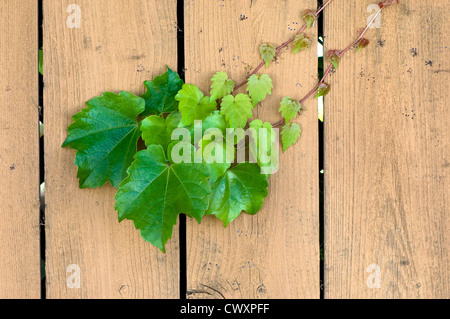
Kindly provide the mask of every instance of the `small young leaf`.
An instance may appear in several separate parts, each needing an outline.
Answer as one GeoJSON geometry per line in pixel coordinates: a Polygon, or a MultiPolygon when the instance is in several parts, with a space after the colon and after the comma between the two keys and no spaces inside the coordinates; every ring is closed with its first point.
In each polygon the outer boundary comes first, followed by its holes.
{"type": "Polygon", "coordinates": [[[120,94],[106,93],[87,102],[88,107],[73,116],[73,122],[68,129],[68,136],[62,147],[69,147],[78,151],[74,162],[78,167],[78,175],[80,188],[94,188],[103,186],[109,180],[113,186],[117,188],[122,180],[126,177],[126,170],[133,161],[133,157],[137,150],[137,141],[140,135],[139,126],[137,116],[145,110],[145,101],[141,98],[127,92],[120,92],[120,94]]]}
{"type": "MultiPolygon", "coordinates": [[[[128,176],[121,184],[115,198],[116,202],[115,207],[118,213],[120,222],[125,219],[133,220],[136,228],[140,230],[141,235],[144,239],[164,252],[166,242],[171,238],[174,226],[177,222],[177,218],[180,213],[184,213],[200,222],[208,206],[208,200],[211,190],[208,180],[208,171],[203,164],[189,163],[168,164],[163,147],[159,145],[151,145],[146,149],[136,154],[135,160],[128,171],[128,176]]],[[[193,146],[189,145],[192,150],[194,153],[193,146]]]]}
{"type": "Polygon", "coordinates": [[[359,40],[357,44],[358,50],[357,52],[359,52],[363,49],[368,46],[369,42],[369,40],[365,38],[363,38],[359,40]]]}
{"type": "Polygon", "coordinates": [[[229,79],[228,80],[228,76],[226,72],[217,72],[213,77],[211,80],[212,81],[211,90],[211,101],[214,101],[223,97],[230,94],[233,90],[235,83],[233,80],[229,79]]]}
{"type": "Polygon", "coordinates": [[[214,214],[218,219],[222,220],[225,227],[234,220],[244,211],[249,214],[256,214],[262,208],[264,201],[268,194],[268,182],[266,176],[261,174],[258,165],[250,163],[242,163],[226,171],[224,176],[212,185],[212,191],[211,202],[207,214],[214,214]]]}
{"type": "Polygon", "coordinates": [[[244,127],[246,124],[248,119],[252,117],[252,111],[253,107],[249,96],[241,93],[234,97],[230,95],[225,96],[222,100],[220,114],[224,115],[226,119],[230,124],[230,127],[233,128],[244,127]]]}
{"type": "Polygon", "coordinates": [[[315,98],[318,98],[322,96],[326,96],[329,92],[331,88],[329,84],[325,83],[321,83],[318,88],[317,90],[317,94],[315,98]]]}
{"type": "Polygon", "coordinates": [[[300,33],[302,34],[297,35],[293,43],[294,51],[293,49],[293,54],[295,54],[299,51],[303,51],[308,49],[311,45],[312,42],[311,41],[309,37],[307,37],[304,33],[300,33]]]}
{"type": "Polygon", "coordinates": [[[146,109],[141,116],[144,117],[153,114],[159,115],[163,113],[169,113],[178,110],[178,103],[175,99],[177,92],[181,89],[184,82],[180,78],[178,74],[167,67],[167,72],[154,78],[153,81],[145,81],[144,84],[147,90],[142,96],[145,100],[146,109]]]}
{"type": "Polygon", "coordinates": [[[162,117],[154,115],[148,117],[143,120],[140,129],[142,133],[142,137],[147,147],[150,145],[158,144],[163,146],[164,150],[166,150],[168,145],[172,142],[171,136],[173,131],[177,128],[181,120],[181,114],[178,110],[168,115],[166,119],[162,117]]]}
{"type": "Polygon", "coordinates": [[[301,109],[301,105],[300,104],[297,100],[293,100],[289,97],[284,97],[281,102],[281,106],[279,110],[279,112],[281,112],[283,117],[285,118],[286,122],[289,122],[293,120],[297,116],[301,109]]]}
{"type": "Polygon", "coordinates": [[[327,60],[332,63],[335,69],[337,69],[339,64],[340,58],[340,51],[338,50],[331,50],[327,52],[326,55],[327,60]]]}
{"type": "Polygon", "coordinates": [[[211,101],[209,97],[205,97],[203,93],[199,90],[197,86],[190,84],[184,84],[181,89],[175,97],[176,100],[179,101],[179,110],[181,111],[182,119],[180,125],[182,126],[186,126],[194,123],[195,120],[200,120],[204,121],[213,111],[217,109],[217,105],[215,101],[211,101]]]}
{"type": "Polygon", "coordinates": [[[263,74],[259,77],[255,74],[249,77],[247,89],[252,100],[253,107],[262,101],[266,99],[267,95],[271,95],[271,91],[273,87],[272,80],[268,74],[263,74]]]}
{"type": "Polygon", "coordinates": [[[265,62],[266,64],[266,68],[268,68],[271,61],[275,58],[276,52],[276,47],[270,44],[264,43],[265,44],[261,44],[259,50],[261,57],[265,62]]]}
{"type": "Polygon", "coordinates": [[[282,136],[283,152],[284,152],[291,146],[296,143],[296,142],[300,136],[301,130],[300,125],[296,123],[286,123],[282,130],[281,134],[282,136]]]}
{"type": "Polygon", "coordinates": [[[307,28],[313,27],[317,19],[317,14],[315,11],[311,10],[305,10],[302,17],[305,21],[307,25],[307,28]]]}

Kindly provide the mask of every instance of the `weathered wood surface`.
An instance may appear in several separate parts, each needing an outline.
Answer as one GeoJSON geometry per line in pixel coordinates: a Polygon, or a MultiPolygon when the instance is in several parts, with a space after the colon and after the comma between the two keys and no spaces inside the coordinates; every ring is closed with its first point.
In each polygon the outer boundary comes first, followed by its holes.
{"type": "Polygon", "coordinates": [[[38,118],[38,31],[37,26],[38,10],[36,1],[25,1],[6,0],[0,2],[0,66],[2,73],[0,80],[0,174],[1,181],[0,192],[0,240],[1,244],[0,255],[0,298],[40,298],[39,212],[39,141],[38,118]]]}
{"type": "MultiPolygon", "coordinates": [[[[319,227],[317,103],[311,99],[305,106],[305,110],[299,118],[303,131],[300,143],[280,157],[280,170],[269,179],[269,194],[262,211],[253,216],[243,214],[225,229],[220,221],[213,217],[205,218],[200,226],[192,219],[187,219],[187,298],[318,298],[320,293],[319,274],[319,227]]],[[[246,66],[256,67],[260,62],[258,48],[263,41],[280,44],[288,39],[302,26],[301,13],[305,8],[314,8],[317,2],[310,0],[271,1],[267,0],[198,1],[185,0],[185,28],[186,82],[198,84],[206,94],[210,85],[209,80],[216,71],[225,71],[238,83],[246,77],[246,66]]],[[[271,97],[254,110],[254,117],[273,122],[280,120],[278,111],[281,98],[287,95],[301,99],[317,82],[317,64],[316,45],[311,50],[294,56],[289,52],[283,53],[269,69],[263,68],[260,73],[268,73],[272,77],[275,88],[271,97]]],[[[317,28],[308,31],[312,38],[317,37],[317,28]]]]}
{"type": "MultiPolygon", "coordinates": [[[[144,242],[131,222],[125,221],[119,225],[114,206],[115,191],[109,184],[101,189],[79,190],[74,163],[75,151],[60,148],[66,136],[67,126],[72,122],[71,117],[85,107],[84,103],[106,91],[117,92],[124,90],[137,94],[143,93],[143,82],[164,71],[166,65],[176,69],[177,57],[176,1],[140,0],[81,0],[77,1],[81,15],[81,28],[69,28],[66,21],[76,11],[66,10],[73,1],[44,0],[44,22],[45,136],[47,297],[52,298],[179,298],[179,256],[177,227],[165,255],[149,244],[144,242]],[[80,272],[80,288],[69,288],[76,285],[75,268],[66,269],[73,264],[78,265],[80,272]]],[[[76,17],[72,16],[68,24],[76,27],[76,17]]]]}
{"type": "MultiPolygon", "coordinates": [[[[331,77],[332,91],[325,102],[325,298],[449,298],[449,247],[450,183],[449,113],[450,83],[450,30],[448,2],[436,0],[424,1],[400,1],[399,7],[389,8],[382,14],[380,28],[371,29],[367,36],[372,42],[362,53],[351,52],[341,60],[338,72],[331,77]]],[[[342,49],[355,38],[358,26],[365,26],[369,14],[366,10],[373,1],[347,1],[345,5],[332,5],[325,15],[325,44],[328,49],[342,49]]]]}
{"type": "MultiPolygon", "coordinates": [[[[369,31],[370,46],[360,53],[349,52],[329,79],[333,91],[325,98],[325,298],[449,298],[449,141],[449,124],[450,40],[449,5],[444,1],[406,0],[382,13],[380,27],[369,31]]],[[[110,186],[92,190],[79,190],[74,163],[75,151],[61,148],[72,116],[83,108],[86,101],[105,92],[126,90],[136,94],[144,92],[143,81],[163,72],[166,65],[177,69],[177,0],[77,0],[81,20],[77,28],[76,9],[69,0],[44,0],[44,101],[46,212],[45,226],[47,298],[178,298],[180,294],[180,252],[177,226],[164,254],[141,239],[131,222],[118,223],[114,205],[115,190],[110,186]],[[80,288],[75,278],[79,269],[80,288]]],[[[319,223],[317,102],[310,98],[298,120],[303,130],[300,143],[281,156],[280,170],[270,180],[270,191],[263,210],[255,216],[242,215],[226,229],[213,217],[206,218],[201,225],[187,218],[187,298],[318,298],[320,290],[319,265],[319,223]]],[[[38,75],[38,7],[36,1],[4,0],[0,2],[0,93],[0,169],[2,180],[0,188],[0,241],[0,298],[40,298],[38,75]]],[[[282,43],[301,27],[301,11],[316,6],[316,1],[227,0],[223,1],[184,0],[185,30],[186,81],[199,85],[206,94],[214,71],[227,71],[237,83],[244,79],[247,71],[259,63],[258,45],[263,42],[282,43]]],[[[269,73],[274,81],[273,95],[254,111],[255,117],[272,122],[279,119],[278,108],[282,96],[303,97],[317,81],[316,46],[295,56],[286,51],[267,69],[263,68],[259,73],[269,73]]],[[[356,37],[357,28],[365,26],[373,0],[358,0],[331,4],[325,11],[325,45],[327,49],[342,49],[356,37]]],[[[307,32],[315,39],[318,30],[314,27],[307,32]]]]}

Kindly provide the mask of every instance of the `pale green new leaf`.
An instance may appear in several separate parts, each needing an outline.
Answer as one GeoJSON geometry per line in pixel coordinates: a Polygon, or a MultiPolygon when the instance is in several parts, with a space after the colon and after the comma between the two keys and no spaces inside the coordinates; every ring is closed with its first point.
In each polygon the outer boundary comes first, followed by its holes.
{"type": "Polygon", "coordinates": [[[62,146],[69,147],[78,151],[74,162],[78,167],[79,188],[91,188],[100,187],[109,181],[114,187],[118,187],[120,183],[126,176],[126,170],[133,161],[133,157],[137,150],[137,141],[140,135],[139,125],[136,117],[145,110],[145,100],[127,92],[122,92],[118,95],[108,92],[87,102],[88,107],[73,116],[73,122],[68,129],[68,136],[62,146]]]}
{"type": "Polygon", "coordinates": [[[165,252],[165,244],[171,238],[174,226],[177,222],[178,214],[183,213],[200,221],[209,205],[208,200],[211,190],[208,180],[208,171],[203,164],[189,163],[169,164],[162,146],[158,145],[150,145],[147,149],[136,154],[135,160],[128,171],[128,176],[121,184],[116,196],[116,203],[115,207],[118,212],[120,222],[125,219],[132,220],[144,239],[165,252]]]}
{"type": "Polygon", "coordinates": [[[215,101],[225,96],[230,94],[233,90],[235,85],[234,81],[228,78],[228,76],[226,72],[217,72],[213,77],[211,80],[212,81],[211,90],[210,95],[211,93],[211,101],[215,101]]]}
{"type": "Polygon", "coordinates": [[[300,104],[297,100],[293,100],[289,97],[284,97],[281,102],[281,106],[279,110],[284,118],[285,118],[286,122],[289,122],[293,120],[297,116],[301,109],[301,105],[300,104]]]}
{"type": "Polygon", "coordinates": [[[230,95],[225,96],[222,100],[220,113],[225,116],[226,120],[230,123],[230,127],[233,128],[244,127],[246,124],[248,119],[252,117],[252,110],[253,108],[251,100],[249,96],[241,93],[234,97],[230,95]]]}
{"type": "Polygon", "coordinates": [[[272,80],[268,74],[262,74],[261,76],[255,75],[250,76],[247,85],[247,90],[252,100],[253,106],[255,106],[262,101],[266,99],[267,95],[271,95],[271,91],[273,87],[272,80]]]}
{"type": "Polygon", "coordinates": [[[309,37],[305,36],[305,34],[303,33],[297,35],[293,43],[293,54],[295,54],[299,51],[303,51],[308,49],[311,45],[312,42],[311,41],[309,37]]]}
{"type": "Polygon", "coordinates": [[[301,132],[301,129],[299,124],[295,123],[287,123],[283,128],[281,134],[282,136],[283,152],[285,151],[291,146],[296,143],[296,142],[300,136],[301,132]]]}
{"type": "Polygon", "coordinates": [[[268,194],[268,181],[265,175],[261,174],[259,166],[251,163],[242,163],[226,171],[224,176],[212,184],[212,194],[208,214],[214,214],[218,219],[222,220],[225,227],[234,220],[244,211],[249,214],[256,214],[262,208],[265,198],[268,194]]]}
{"type": "Polygon", "coordinates": [[[266,68],[268,68],[271,61],[275,58],[276,52],[276,47],[273,45],[265,43],[263,43],[262,45],[261,43],[259,50],[261,57],[265,62],[266,64],[266,68]]]}
{"type": "Polygon", "coordinates": [[[179,109],[181,113],[182,117],[180,124],[182,126],[186,126],[194,123],[195,120],[200,120],[204,121],[213,111],[217,109],[217,105],[215,101],[211,101],[209,97],[205,97],[203,93],[199,89],[197,86],[190,84],[184,84],[181,89],[175,97],[176,100],[179,101],[179,109]]]}

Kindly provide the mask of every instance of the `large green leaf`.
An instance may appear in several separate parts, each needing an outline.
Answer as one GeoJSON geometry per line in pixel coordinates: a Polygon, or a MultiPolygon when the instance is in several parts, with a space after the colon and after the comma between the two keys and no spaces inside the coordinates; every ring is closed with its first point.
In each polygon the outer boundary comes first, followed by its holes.
{"type": "Polygon", "coordinates": [[[211,176],[211,181],[215,181],[223,175],[231,165],[234,162],[235,152],[234,144],[228,142],[225,136],[220,129],[208,129],[199,143],[199,148],[197,152],[204,160],[211,176]]]}
{"type": "Polygon", "coordinates": [[[195,123],[195,125],[191,125],[187,127],[189,130],[192,137],[192,144],[195,145],[201,140],[205,133],[209,129],[219,129],[225,137],[226,134],[227,124],[225,117],[217,110],[207,117],[204,121],[195,123]]]}
{"type": "Polygon", "coordinates": [[[76,156],[75,163],[78,167],[78,175],[80,188],[91,188],[100,187],[109,181],[116,189],[126,176],[126,171],[132,162],[137,149],[137,141],[140,135],[139,125],[136,117],[145,109],[145,101],[141,98],[127,92],[122,92],[118,95],[108,92],[87,102],[88,107],[73,116],[73,122],[68,129],[68,136],[62,146],[69,147],[78,151],[76,156]]]}
{"type": "Polygon", "coordinates": [[[148,117],[143,120],[141,126],[142,138],[147,146],[151,145],[156,144],[162,145],[166,151],[168,145],[172,142],[172,133],[178,126],[180,122],[181,118],[181,113],[177,111],[170,114],[165,118],[159,116],[153,115],[148,117]]]}
{"type": "Polygon", "coordinates": [[[211,191],[208,179],[208,171],[203,164],[189,163],[169,163],[162,146],[158,145],[151,145],[146,149],[136,154],[135,160],[128,171],[128,176],[121,184],[116,196],[116,203],[115,207],[118,212],[120,222],[125,219],[133,220],[135,227],[140,230],[141,236],[155,246],[164,251],[166,242],[171,238],[174,224],[176,224],[178,215],[184,213],[200,222],[208,206],[208,199],[211,191]]]}
{"type": "Polygon", "coordinates": [[[179,90],[181,90],[183,83],[178,74],[167,67],[167,72],[154,78],[153,81],[145,81],[144,84],[147,90],[142,96],[145,100],[145,112],[140,116],[144,117],[153,114],[159,115],[163,113],[169,113],[178,110],[178,102],[175,97],[179,90]]]}
{"type": "Polygon", "coordinates": [[[250,163],[241,163],[227,171],[223,177],[213,184],[212,189],[211,203],[207,214],[213,214],[223,222],[224,228],[235,219],[244,211],[249,214],[256,214],[263,206],[264,199],[268,194],[268,180],[262,173],[261,175],[259,165],[250,163]]]}

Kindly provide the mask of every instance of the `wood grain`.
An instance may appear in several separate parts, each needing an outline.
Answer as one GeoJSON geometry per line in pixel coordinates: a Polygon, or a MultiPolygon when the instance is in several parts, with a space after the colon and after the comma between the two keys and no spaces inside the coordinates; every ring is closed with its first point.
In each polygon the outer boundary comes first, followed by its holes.
{"type": "Polygon", "coordinates": [[[0,298],[40,298],[39,212],[39,168],[38,91],[38,58],[37,1],[22,1],[6,0],[0,2],[0,66],[2,73],[0,80],[0,174],[1,179],[0,192],[0,241],[2,245],[0,251],[0,298]]]}
{"type": "MultiPolygon", "coordinates": [[[[318,140],[317,103],[311,99],[305,106],[305,110],[299,118],[303,131],[300,143],[280,157],[280,169],[270,180],[269,195],[262,210],[256,216],[242,215],[225,229],[215,217],[204,218],[201,225],[188,218],[187,223],[187,298],[319,298],[319,291],[318,140]]],[[[283,43],[302,27],[301,12],[305,9],[315,7],[316,2],[308,0],[300,1],[237,0],[217,1],[185,0],[186,83],[196,83],[206,94],[210,85],[209,80],[216,71],[226,71],[237,83],[245,79],[247,65],[256,67],[260,60],[258,49],[262,42],[283,43]]],[[[278,108],[282,97],[287,95],[301,99],[317,82],[317,64],[316,45],[308,51],[294,56],[289,52],[284,52],[268,70],[264,69],[260,73],[269,73],[274,82],[273,95],[254,111],[254,117],[273,122],[279,120],[278,108]]],[[[317,35],[316,28],[308,32],[314,39],[317,35]]]]}
{"type": "MultiPolygon", "coordinates": [[[[332,90],[325,103],[325,298],[449,298],[449,239],[450,157],[449,138],[450,37],[449,8],[447,2],[435,0],[426,1],[410,0],[382,12],[381,29],[371,29],[367,36],[372,42],[362,53],[351,52],[342,59],[338,72],[331,77],[332,90]],[[374,271],[369,265],[378,265],[381,275],[379,289],[372,280],[374,271]]],[[[354,39],[358,26],[364,27],[368,17],[367,8],[373,1],[347,1],[345,6],[331,6],[325,16],[325,41],[328,49],[342,49],[354,39]]]]}
{"type": "Polygon", "coordinates": [[[86,101],[107,91],[116,92],[126,90],[136,94],[143,94],[143,82],[165,71],[165,64],[176,70],[177,56],[176,1],[140,0],[77,0],[82,15],[81,28],[67,28],[66,21],[70,14],[65,10],[73,1],[44,0],[44,30],[45,114],[46,218],[47,298],[179,298],[179,256],[177,228],[165,254],[143,241],[131,222],[127,221],[119,224],[117,214],[114,209],[115,190],[109,185],[96,190],[79,190],[76,178],[75,151],[61,148],[72,116],[84,107],[86,101]],[[81,288],[69,288],[66,284],[66,278],[72,274],[65,271],[70,264],[77,264],[81,271],[81,288]]]}

